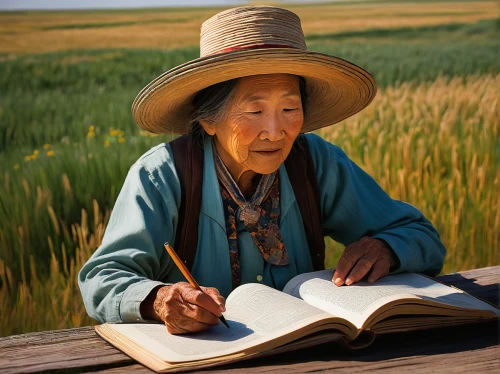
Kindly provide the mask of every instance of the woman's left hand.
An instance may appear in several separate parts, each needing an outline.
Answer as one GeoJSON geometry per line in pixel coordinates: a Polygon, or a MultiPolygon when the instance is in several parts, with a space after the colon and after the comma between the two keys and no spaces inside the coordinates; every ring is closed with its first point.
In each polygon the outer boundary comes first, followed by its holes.
{"type": "Polygon", "coordinates": [[[334,274],[332,280],[337,286],[341,286],[345,283],[348,286],[362,279],[368,274],[368,282],[372,283],[388,274],[390,270],[397,266],[399,261],[393,251],[384,241],[369,237],[363,237],[358,241],[353,243],[346,247],[338,263],[334,274]]]}

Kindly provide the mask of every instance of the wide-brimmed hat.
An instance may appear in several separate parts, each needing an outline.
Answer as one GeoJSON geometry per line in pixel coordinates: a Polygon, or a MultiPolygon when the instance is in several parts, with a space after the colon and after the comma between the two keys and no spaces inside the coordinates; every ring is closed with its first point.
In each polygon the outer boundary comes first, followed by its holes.
{"type": "Polygon", "coordinates": [[[368,72],[352,63],[340,58],[307,50],[306,44],[299,17],[291,11],[271,6],[245,6],[227,10],[217,14],[203,23],[200,38],[200,58],[187,62],[164,73],[147,85],[138,95],[132,104],[132,116],[139,126],[148,131],[155,133],[172,133],[185,134],[189,132],[192,100],[196,93],[209,86],[231,79],[254,75],[283,73],[301,76],[306,80],[308,98],[307,113],[301,133],[307,132],[339,122],[360,111],[372,101],[376,93],[376,85],[374,79],[368,72]]]}

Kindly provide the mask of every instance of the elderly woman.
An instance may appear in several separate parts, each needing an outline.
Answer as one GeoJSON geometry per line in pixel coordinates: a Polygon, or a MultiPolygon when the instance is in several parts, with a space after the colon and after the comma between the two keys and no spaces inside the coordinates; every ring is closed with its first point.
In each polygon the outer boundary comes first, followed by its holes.
{"type": "Polygon", "coordinates": [[[257,281],[280,290],[295,275],[324,267],[324,235],[346,245],[332,280],[337,286],[350,285],[364,278],[373,282],[389,273],[406,271],[438,273],[442,267],[445,250],[433,226],[414,206],[392,199],[337,147],[308,132],[336,123],[358,112],[370,103],[376,92],[375,82],[368,72],[343,59],[307,51],[298,16],[284,9],[263,6],[229,9],[207,20],[201,30],[201,57],[166,72],[143,89],[133,104],[133,117],[141,127],[152,132],[188,134],[168,144],[162,144],[148,151],[131,167],[115,206],[101,245],[80,271],[79,283],[88,314],[101,322],[131,322],[154,320],[165,323],[170,333],[198,332],[219,323],[218,318],[224,310],[224,298],[239,284],[257,281]],[[164,248],[164,242],[172,242],[205,292],[197,291],[186,282],[164,248]]]}

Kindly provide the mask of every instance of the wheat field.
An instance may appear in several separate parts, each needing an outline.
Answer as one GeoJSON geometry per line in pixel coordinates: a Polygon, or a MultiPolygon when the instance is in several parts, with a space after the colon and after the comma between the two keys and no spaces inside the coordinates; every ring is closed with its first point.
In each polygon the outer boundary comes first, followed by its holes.
{"type": "MultiPolygon", "coordinates": [[[[441,77],[434,82],[421,84],[407,83],[396,88],[390,87],[379,93],[372,105],[357,115],[341,123],[317,132],[324,138],[342,147],[353,160],[374,177],[392,197],[406,201],[418,207],[436,226],[448,250],[444,272],[499,264],[500,260],[498,250],[498,233],[500,229],[499,191],[500,185],[500,173],[493,158],[498,137],[498,99],[496,89],[500,83],[500,75],[494,76],[471,76],[466,79],[456,78],[449,81],[441,77]]],[[[38,203],[41,217],[45,208],[56,230],[55,235],[47,237],[50,253],[50,276],[44,279],[38,275],[35,257],[29,256],[29,268],[22,267],[19,282],[16,287],[12,271],[0,259],[0,302],[8,312],[3,314],[0,329],[3,335],[46,328],[58,329],[81,326],[96,323],[86,315],[76,280],[78,271],[101,241],[110,212],[99,207],[94,199],[92,211],[82,210],[78,222],[72,225],[67,234],[51,206],[38,203]],[[69,259],[63,243],[56,251],[54,242],[64,243],[65,234],[76,244],[75,254],[69,259]],[[54,254],[60,250],[62,254],[61,260],[54,254]]],[[[330,243],[327,254],[327,266],[334,266],[340,253],[338,244],[330,243]]],[[[40,188],[37,197],[30,195],[31,184],[26,180],[25,198],[43,201],[43,192],[40,188]]],[[[72,187],[66,178],[61,182],[69,195],[72,187]]],[[[143,133],[138,136],[149,136],[143,133]]]]}
{"type": "Polygon", "coordinates": [[[322,137],[340,146],[394,198],[415,205],[433,222],[448,250],[443,273],[500,264],[499,242],[500,222],[500,172],[497,161],[494,157],[497,145],[499,116],[498,89],[500,85],[500,75],[479,77],[455,78],[447,83],[442,77],[431,83],[418,85],[406,83],[396,88],[389,88],[376,98],[373,104],[357,115],[346,120],[344,126],[335,126],[323,129],[319,132],[322,137]]]}
{"type": "MultiPolygon", "coordinates": [[[[167,8],[161,9],[126,10],[120,11],[38,12],[0,13],[0,53],[14,54],[35,53],[85,49],[124,48],[150,48],[171,49],[197,45],[199,41],[199,32],[202,22],[224,8],[213,8],[182,10],[176,11],[167,8]]],[[[381,28],[396,29],[402,27],[415,27],[439,25],[453,23],[471,23],[494,17],[498,12],[498,4],[494,1],[466,2],[462,1],[440,2],[404,2],[372,3],[368,2],[360,3],[341,2],[337,4],[295,5],[291,4],[286,6],[301,18],[303,29],[306,35],[333,33],[381,28]]]]}
{"type": "MultiPolygon", "coordinates": [[[[57,12],[0,12],[0,184],[0,302],[2,314],[0,336],[36,331],[84,326],[97,323],[87,316],[77,284],[77,273],[100,243],[115,201],[128,169],[138,157],[154,145],[172,140],[172,136],[155,136],[139,130],[130,117],[130,104],[139,90],[152,79],[166,70],[198,56],[197,42],[200,22],[221,9],[176,9],[57,12]]],[[[393,197],[418,207],[436,227],[448,251],[443,269],[445,273],[500,264],[499,244],[500,220],[500,177],[498,145],[500,73],[497,3],[493,1],[425,1],[421,3],[396,0],[288,6],[301,17],[310,50],[346,58],[373,73],[379,87],[376,98],[365,110],[339,124],[319,130],[317,134],[340,147],[393,197]]],[[[343,246],[330,240],[327,244],[326,266],[335,266],[343,246]]]]}

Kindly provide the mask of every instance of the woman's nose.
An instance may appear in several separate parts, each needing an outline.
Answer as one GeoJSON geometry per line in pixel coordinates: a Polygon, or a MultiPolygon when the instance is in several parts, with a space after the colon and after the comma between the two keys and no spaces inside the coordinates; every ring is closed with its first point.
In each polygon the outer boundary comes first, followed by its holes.
{"type": "Polygon", "coordinates": [[[267,115],[264,122],[264,129],[260,132],[259,137],[261,140],[265,140],[276,141],[283,139],[284,135],[284,132],[281,119],[278,115],[267,115]]]}

